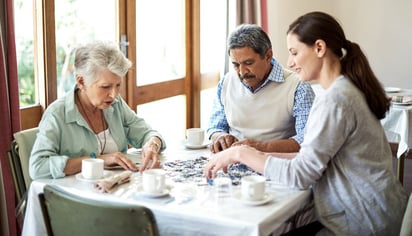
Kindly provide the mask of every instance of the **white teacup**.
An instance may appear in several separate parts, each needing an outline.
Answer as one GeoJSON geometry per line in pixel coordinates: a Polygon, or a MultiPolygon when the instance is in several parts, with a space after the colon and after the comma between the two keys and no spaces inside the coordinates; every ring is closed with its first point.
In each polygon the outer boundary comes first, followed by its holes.
{"type": "Polygon", "coordinates": [[[84,159],[82,160],[82,164],[81,173],[84,179],[99,179],[103,177],[104,173],[104,160],[100,159],[92,158],[88,159],[84,159]]]}
{"type": "Polygon", "coordinates": [[[186,130],[186,140],[189,145],[202,145],[204,141],[205,136],[205,132],[204,129],[200,128],[190,128],[186,130]]]}
{"type": "Polygon", "coordinates": [[[149,170],[145,170],[142,177],[143,189],[146,193],[156,194],[163,193],[166,186],[165,183],[166,172],[162,169],[151,169],[149,170]]]}
{"type": "Polygon", "coordinates": [[[241,186],[242,198],[246,200],[253,201],[258,201],[263,199],[265,194],[265,184],[266,178],[262,176],[243,176],[241,180],[241,186]]]}

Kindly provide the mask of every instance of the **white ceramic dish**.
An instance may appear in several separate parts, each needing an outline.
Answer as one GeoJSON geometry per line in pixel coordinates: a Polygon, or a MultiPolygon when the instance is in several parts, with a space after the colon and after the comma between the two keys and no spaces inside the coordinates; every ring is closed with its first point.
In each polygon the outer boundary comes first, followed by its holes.
{"type": "Polygon", "coordinates": [[[143,190],[143,186],[142,185],[138,185],[137,190],[137,194],[141,195],[141,196],[153,198],[162,197],[168,195],[170,191],[170,189],[166,187],[163,191],[164,192],[158,193],[150,193],[146,192],[143,190]]]}
{"type": "Polygon", "coordinates": [[[191,149],[201,149],[206,148],[209,144],[210,143],[206,143],[199,145],[193,145],[186,142],[185,145],[186,148],[191,149]]]}
{"type": "Polygon", "coordinates": [[[234,193],[233,198],[240,202],[241,203],[247,205],[256,206],[265,204],[272,200],[273,200],[273,195],[269,193],[265,193],[264,197],[262,200],[256,201],[247,200],[243,198],[242,199],[241,192],[242,191],[238,191],[234,193]]]}
{"type": "Polygon", "coordinates": [[[394,93],[399,92],[402,90],[400,88],[394,87],[386,87],[384,88],[385,92],[390,93],[394,93]]]}
{"type": "Polygon", "coordinates": [[[407,101],[409,102],[392,102],[392,104],[396,105],[405,106],[412,105],[412,101],[407,101]]]}
{"type": "Polygon", "coordinates": [[[104,173],[103,178],[97,179],[88,179],[84,178],[81,172],[77,174],[76,175],[76,179],[81,180],[79,181],[89,182],[93,183],[104,179],[105,178],[110,177],[113,173],[110,171],[106,171],[105,169],[104,173]]]}

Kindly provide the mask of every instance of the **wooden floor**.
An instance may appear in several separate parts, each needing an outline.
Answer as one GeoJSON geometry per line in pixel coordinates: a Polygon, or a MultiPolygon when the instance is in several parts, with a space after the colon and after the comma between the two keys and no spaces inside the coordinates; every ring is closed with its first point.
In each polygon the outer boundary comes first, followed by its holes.
{"type": "MultiPolygon", "coordinates": [[[[407,159],[405,159],[404,171],[404,175],[403,184],[405,189],[408,193],[412,193],[412,153],[409,153],[409,155],[407,159]]],[[[396,164],[396,160],[394,160],[394,171],[396,170],[395,168],[396,164]]]]}

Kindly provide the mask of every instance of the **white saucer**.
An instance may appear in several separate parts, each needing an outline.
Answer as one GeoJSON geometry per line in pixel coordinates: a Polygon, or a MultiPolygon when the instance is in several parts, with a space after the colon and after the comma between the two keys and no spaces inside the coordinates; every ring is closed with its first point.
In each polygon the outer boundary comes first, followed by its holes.
{"type": "Polygon", "coordinates": [[[112,175],[113,173],[110,171],[106,171],[105,169],[103,177],[98,179],[88,179],[84,178],[81,172],[77,174],[76,175],[76,179],[80,180],[81,181],[87,182],[91,182],[91,183],[99,181],[112,175]]]}
{"type": "Polygon", "coordinates": [[[412,105],[412,101],[407,101],[409,102],[390,102],[395,105],[406,106],[412,105]]]}
{"type": "Polygon", "coordinates": [[[150,193],[146,192],[143,190],[143,186],[142,185],[138,185],[137,189],[137,193],[142,196],[147,197],[155,198],[160,197],[161,197],[165,196],[169,194],[170,190],[167,188],[164,189],[163,192],[159,193],[150,193]]]}
{"type": "Polygon", "coordinates": [[[256,201],[249,200],[243,199],[241,195],[241,191],[238,191],[234,193],[233,198],[234,198],[238,201],[244,204],[253,206],[262,205],[267,203],[272,200],[273,200],[273,195],[269,193],[265,193],[264,198],[262,200],[256,201]]]}
{"type": "Polygon", "coordinates": [[[189,149],[201,149],[206,148],[209,144],[210,143],[206,143],[199,145],[193,145],[186,142],[185,143],[185,147],[189,149]]]}
{"type": "Polygon", "coordinates": [[[385,92],[390,93],[394,93],[399,92],[402,90],[400,88],[394,87],[386,87],[384,88],[385,92]]]}

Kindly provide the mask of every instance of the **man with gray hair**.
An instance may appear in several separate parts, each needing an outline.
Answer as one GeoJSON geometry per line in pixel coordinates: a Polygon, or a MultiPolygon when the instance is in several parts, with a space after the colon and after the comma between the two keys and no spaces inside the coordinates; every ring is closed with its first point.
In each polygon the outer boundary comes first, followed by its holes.
{"type": "Polygon", "coordinates": [[[228,37],[228,53],[235,71],[226,74],[219,82],[207,131],[209,137],[212,141],[210,150],[215,153],[235,145],[247,144],[263,152],[297,152],[300,148],[300,144],[303,140],[303,132],[315,95],[309,83],[301,82],[295,73],[282,67],[273,57],[273,52],[271,42],[268,36],[260,26],[249,24],[242,24],[228,37]]]}

